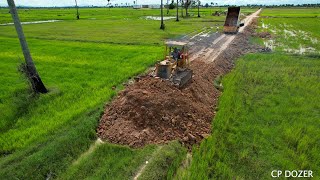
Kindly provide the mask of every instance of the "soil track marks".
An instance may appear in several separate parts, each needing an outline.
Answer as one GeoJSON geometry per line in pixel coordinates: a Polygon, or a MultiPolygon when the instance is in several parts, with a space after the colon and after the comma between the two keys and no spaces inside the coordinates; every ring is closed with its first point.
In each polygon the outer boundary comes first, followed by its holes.
{"type": "MultiPolygon", "coordinates": [[[[119,144],[128,145],[132,147],[140,147],[152,143],[158,144],[177,139],[189,147],[196,143],[200,142],[203,138],[209,135],[211,131],[211,123],[215,113],[214,111],[220,92],[214,87],[213,83],[215,78],[228,72],[232,69],[235,59],[246,53],[264,50],[260,47],[255,47],[249,44],[249,37],[254,31],[251,23],[245,30],[236,35],[232,35],[232,39],[229,44],[225,45],[226,50],[219,51],[218,56],[210,49],[204,55],[194,54],[192,63],[190,68],[194,71],[192,82],[182,89],[178,89],[168,81],[149,77],[143,77],[137,82],[126,87],[113,102],[107,105],[99,126],[97,132],[99,137],[110,142],[119,144]]],[[[223,37],[220,41],[224,42],[223,37]]],[[[256,14],[251,15],[256,17],[256,14]]]]}

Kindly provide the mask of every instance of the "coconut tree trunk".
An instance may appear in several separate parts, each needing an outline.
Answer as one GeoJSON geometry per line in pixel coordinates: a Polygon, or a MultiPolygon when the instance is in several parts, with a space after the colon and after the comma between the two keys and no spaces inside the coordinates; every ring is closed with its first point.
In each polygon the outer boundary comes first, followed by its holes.
{"type": "Polygon", "coordinates": [[[176,21],[179,21],[179,13],[178,15],[179,3],[178,4],[179,0],[177,0],[176,3],[177,3],[176,6],[176,21]]]}
{"type": "Polygon", "coordinates": [[[164,30],[165,28],[164,22],[163,19],[163,0],[161,0],[161,8],[160,6],[161,12],[161,24],[160,29],[164,30]]]}
{"type": "Polygon", "coordinates": [[[182,6],[184,6],[184,2],[183,1],[185,0],[181,0],[181,16],[184,17],[183,11],[184,7],[182,6]]]}
{"type": "Polygon", "coordinates": [[[188,12],[189,0],[186,0],[185,6],[186,12],[186,17],[188,17],[188,12]]]}
{"type": "Polygon", "coordinates": [[[77,13],[77,20],[79,20],[80,19],[78,5],[77,4],[77,0],[75,0],[77,13]]]}
{"type": "Polygon", "coordinates": [[[200,8],[200,0],[198,0],[198,17],[200,17],[199,6],[200,8]]]}
{"type": "Polygon", "coordinates": [[[31,83],[33,90],[37,93],[46,93],[48,92],[41,79],[37,72],[36,68],[33,61],[27,44],[23,31],[19,18],[15,4],[13,0],[7,0],[15,27],[16,30],[19,38],[20,44],[22,49],[26,64],[26,70],[25,68],[28,77],[31,83]]]}

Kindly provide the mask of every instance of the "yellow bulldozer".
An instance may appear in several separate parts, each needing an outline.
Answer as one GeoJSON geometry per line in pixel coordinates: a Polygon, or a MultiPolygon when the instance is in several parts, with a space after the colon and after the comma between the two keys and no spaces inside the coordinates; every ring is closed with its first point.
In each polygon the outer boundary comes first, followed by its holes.
{"type": "Polygon", "coordinates": [[[169,80],[175,85],[179,87],[180,88],[187,84],[192,78],[193,72],[189,67],[190,63],[189,60],[188,47],[186,42],[171,41],[167,41],[165,44],[165,56],[164,60],[161,61],[156,64],[155,75],[157,77],[169,80]]]}

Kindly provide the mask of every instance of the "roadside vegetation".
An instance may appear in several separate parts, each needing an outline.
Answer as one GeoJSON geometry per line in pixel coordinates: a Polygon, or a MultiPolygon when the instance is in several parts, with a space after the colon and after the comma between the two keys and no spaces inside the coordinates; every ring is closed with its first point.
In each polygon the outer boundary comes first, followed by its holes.
{"type": "Polygon", "coordinates": [[[273,38],[260,40],[252,39],[252,42],[264,42],[272,40],[276,42],[272,53],[249,54],[242,57],[237,61],[235,68],[232,72],[223,78],[222,82],[224,90],[219,102],[217,113],[212,124],[212,135],[203,141],[200,146],[193,149],[193,157],[190,167],[179,173],[177,177],[183,177],[187,179],[271,179],[271,170],[312,170],[314,179],[319,179],[320,155],[320,108],[319,104],[320,98],[320,69],[319,42],[314,42],[320,37],[318,18],[309,16],[319,15],[319,8],[306,10],[280,9],[264,9],[261,15],[267,18],[260,18],[259,32],[270,32],[273,38]],[[286,48],[295,49],[300,46],[313,48],[315,51],[291,52],[284,49],[286,48]],[[297,33],[303,30],[305,35],[288,36],[284,37],[285,30],[297,33]],[[269,18],[265,16],[277,16],[277,18],[269,18]],[[288,16],[292,18],[283,18],[288,16]]]}

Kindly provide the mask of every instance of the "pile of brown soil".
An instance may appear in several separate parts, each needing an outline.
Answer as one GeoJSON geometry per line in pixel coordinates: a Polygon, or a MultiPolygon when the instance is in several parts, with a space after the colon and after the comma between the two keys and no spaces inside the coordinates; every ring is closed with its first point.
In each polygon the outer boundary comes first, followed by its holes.
{"type": "Polygon", "coordinates": [[[268,32],[260,32],[256,34],[258,35],[257,36],[261,38],[265,38],[268,39],[272,38],[272,35],[268,32]]]}
{"type": "Polygon", "coordinates": [[[99,136],[103,139],[108,139],[110,142],[138,147],[152,143],[163,143],[171,140],[178,139],[191,144],[195,143],[199,141],[210,133],[214,107],[216,100],[219,95],[219,91],[215,89],[212,83],[214,77],[203,77],[200,73],[195,73],[193,80],[184,89],[180,89],[171,84],[171,82],[165,80],[148,77],[143,78],[139,81],[129,86],[123,91],[119,95],[111,104],[106,107],[106,111],[102,118],[98,132],[99,136]]]}
{"type": "Polygon", "coordinates": [[[132,147],[139,147],[152,143],[156,144],[178,139],[189,147],[194,144],[199,142],[211,132],[211,123],[215,113],[214,111],[220,92],[214,87],[213,83],[215,78],[230,71],[233,66],[233,61],[241,55],[248,52],[254,52],[258,49],[249,44],[250,28],[248,28],[249,31],[239,34],[227,50],[223,53],[212,63],[207,63],[201,60],[192,61],[191,68],[194,72],[192,82],[187,85],[183,89],[179,89],[171,84],[169,81],[148,77],[144,77],[137,82],[126,87],[111,104],[107,105],[99,126],[97,132],[99,137],[110,142],[119,144],[128,145],[132,147]]]}

